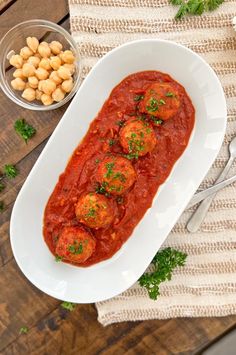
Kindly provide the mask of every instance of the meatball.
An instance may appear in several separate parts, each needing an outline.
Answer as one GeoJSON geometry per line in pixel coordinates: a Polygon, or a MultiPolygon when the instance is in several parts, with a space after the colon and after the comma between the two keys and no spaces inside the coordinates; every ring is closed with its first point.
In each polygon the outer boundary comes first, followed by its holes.
{"type": "Polygon", "coordinates": [[[83,263],[92,255],[95,250],[96,242],[92,235],[81,227],[75,226],[69,226],[64,228],[59,236],[55,251],[58,256],[62,258],[62,260],[68,261],[76,263],[83,263]]]}
{"type": "Polygon", "coordinates": [[[153,128],[146,122],[139,120],[132,120],[127,122],[125,126],[124,125],[120,131],[120,143],[124,150],[126,152],[137,158],[140,156],[143,156],[152,151],[156,145],[157,140],[153,128]]]}
{"type": "Polygon", "coordinates": [[[140,113],[146,113],[163,120],[166,120],[172,117],[177,113],[180,106],[180,101],[178,92],[172,83],[154,83],[147,88],[144,98],[140,103],[139,108],[140,113]]]}
{"type": "Polygon", "coordinates": [[[122,194],[133,185],[136,179],[136,174],[134,169],[130,161],[124,157],[118,156],[109,156],[104,159],[99,165],[97,170],[96,175],[97,180],[106,191],[114,195],[120,195],[122,194]]]}
{"type": "Polygon", "coordinates": [[[92,228],[98,229],[104,227],[108,225],[112,222],[113,218],[113,211],[109,200],[105,196],[92,193],[90,193],[81,197],[78,202],[75,209],[76,216],[78,221],[92,228]]]}

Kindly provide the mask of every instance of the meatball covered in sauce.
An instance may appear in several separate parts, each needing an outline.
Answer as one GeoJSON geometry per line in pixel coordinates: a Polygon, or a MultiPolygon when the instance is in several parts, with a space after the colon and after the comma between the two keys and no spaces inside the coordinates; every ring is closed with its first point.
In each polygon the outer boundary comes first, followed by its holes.
{"type": "Polygon", "coordinates": [[[172,83],[154,83],[148,87],[145,94],[143,99],[140,103],[139,108],[139,112],[146,113],[159,119],[166,120],[172,117],[177,113],[180,106],[180,100],[178,94],[178,92],[172,83]]]}
{"type": "Polygon", "coordinates": [[[74,263],[83,263],[92,255],[95,250],[96,242],[92,235],[81,227],[75,226],[67,226],[69,227],[64,227],[59,236],[55,251],[57,256],[61,257],[63,260],[68,261],[74,263]]]}
{"type": "Polygon", "coordinates": [[[108,156],[99,164],[96,175],[97,180],[106,191],[114,195],[121,195],[133,185],[136,179],[136,174],[134,169],[130,161],[124,157],[118,156],[108,156]]]}
{"type": "Polygon", "coordinates": [[[110,204],[110,202],[105,196],[93,193],[90,193],[81,197],[78,201],[75,210],[76,216],[78,221],[92,228],[98,229],[105,227],[111,223],[113,219],[113,210],[110,204]]]}
{"type": "Polygon", "coordinates": [[[120,131],[120,143],[126,153],[127,153],[134,157],[138,158],[139,156],[143,156],[152,151],[156,145],[157,141],[154,130],[151,125],[146,122],[139,120],[135,119],[127,122],[125,126],[124,125],[120,131]]]}

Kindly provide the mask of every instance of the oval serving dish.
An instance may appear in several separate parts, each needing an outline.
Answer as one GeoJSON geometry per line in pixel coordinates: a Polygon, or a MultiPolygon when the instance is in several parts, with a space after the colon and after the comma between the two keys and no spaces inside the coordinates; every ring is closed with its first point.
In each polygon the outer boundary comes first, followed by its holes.
{"type": "Polygon", "coordinates": [[[173,227],[212,164],[221,146],[226,126],[226,105],[222,87],[215,73],[203,59],[189,49],[172,42],[160,40],[141,40],[124,44],[110,52],[99,61],[86,78],[43,151],[27,179],[17,199],[13,209],[10,228],[11,242],[14,256],[23,273],[36,287],[55,298],[77,303],[88,303],[100,301],[110,298],[126,290],[141,276],[173,227]],[[152,205],[125,244],[112,258],[86,268],[77,267],[64,263],[56,263],[45,243],[42,234],[44,209],[51,193],[75,148],[85,135],[91,122],[96,116],[113,88],[129,74],[146,70],[156,70],[167,73],[182,85],[190,97],[196,110],[195,125],[188,146],[174,167],[169,177],[157,192],[152,205]]]}

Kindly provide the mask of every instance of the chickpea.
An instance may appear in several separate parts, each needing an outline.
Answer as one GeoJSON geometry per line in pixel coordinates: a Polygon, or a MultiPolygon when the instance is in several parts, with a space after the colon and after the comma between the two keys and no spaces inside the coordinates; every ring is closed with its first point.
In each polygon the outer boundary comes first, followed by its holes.
{"type": "Polygon", "coordinates": [[[41,96],[41,100],[44,105],[51,105],[53,102],[53,100],[51,96],[46,94],[42,94],[41,96]]]}
{"type": "Polygon", "coordinates": [[[65,91],[67,93],[71,92],[71,91],[73,87],[73,82],[72,78],[64,81],[63,82],[61,85],[61,86],[64,92],[65,91]]]}
{"type": "Polygon", "coordinates": [[[43,85],[43,83],[46,81],[44,80],[39,80],[38,85],[38,90],[43,91],[42,89],[43,85]]]}
{"type": "Polygon", "coordinates": [[[24,76],[21,68],[17,69],[13,72],[13,77],[18,78],[24,79],[25,77],[24,76]]]}
{"type": "Polygon", "coordinates": [[[23,63],[23,58],[19,55],[13,55],[10,59],[9,61],[11,65],[18,69],[22,67],[23,63]]]}
{"type": "Polygon", "coordinates": [[[49,79],[45,80],[42,84],[42,90],[45,94],[50,95],[56,90],[56,84],[53,80],[49,79]]]}
{"type": "Polygon", "coordinates": [[[61,43],[57,41],[52,41],[49,45],[50,48],[53,54],[57,55],[60,54],[61,51],[63,47],[61,43]]]}
{"type": "Polygon", "coordinates": [[[26,42],[28,46],[33,52],[34,53],[36,53],[38,48],[39,42],[37,38],[35,37],[27,37],[26,40],[26,42]]]}
{"type": "Polygon", "coordinates": [[[73,55],[72,51],[68,50],[65,50],[61,55],[62,59],[65,63],[72,64],[75,60],[74,53],[73,55]]]}
{"type": "Polygon", "coordinates": [[[64,64],[63,65],[63,66],[69,69],[71,73],[72,76],[75,72],[75,64],[70,64],[66,63],[64,64]]]}
{"type": "Polygon", "coordinates": [[[49,77],[49,79],[53,80],[56,84],[57,85],[61,84],[62,82],[62,80],[58,75],[57,71],[52,71],[49,77]]]}
{"type": "Polygon", "coordinates": [[[38,85],[38,80],[36,76],[32,76],[28,78],[28,82],[30,87],[34,89],[37,89],[38,85]]]}
{"type": "Polygon", "coordinates": [[[22,97],[28,101],[32,101],[35,100],[35,95],[36,97],[35,90],[32,88],[27,88],[23,91],[22,96],[22,97]]]}
{"type": "Polygon", "coordinates": [[[49,70],[51,70],[51,67],[49,58],[42,58],[39,64],[39,67],[42,68],[43,68],[48,71],[49,70]]]}
{"type": "Polygon", "coordinates": [[[62,63],[61,64],[61,59],[57,56],[53,56],[52,58],[51,56],[50,63],[51,67],[55,70],[58,70],[62,63]]]}
{"type": "Polygon", "coordinates": [[[40,80],[44,80],[48,78],[49,74],[49,72],[43,68],[39,68],[35,70],[35,74],[38,79],[40,80]]]}
{"type": "Polygon", "coordinates": [[[71,74],[69,69],[63,66],[60,66],[60,67],[57,72],[59,76],[60,77],[64,80],[70,79],[71,78],[71,74]]]}
{"type": "Polygon", "coordinates": [[[38,47],[38,52],[42,57],[46,58],[50,57],[51,53],[51,50],[48,44],[49,43],[43,42],[41,42],[38,47]]]}
{"type": "Polygon", "coordinates": [[[59,102],[64,99],[65,95],[65,92],[59,87],[52,93],[52,97],[54,101],[59,102]]]}
{"type": "Polygon", "coordinates": [[[33,51],[28,47],[27,46],[23,47],[20,51],[20,54],[23,59],[26,60],[31,56],[33,55],[33,51]]]}
{"type": "Polygon", "coordinates": [[[36,89],[35,94],[36,100],[41,100],[41,95],[42,97],[43,92],[38,89],[36,89]]]}
{"type": "Polygon", "coordinates": [[[33,65],[34,65],[35,68],[38,68],[40,62],[40,58],[35,55],[36,56],[32,56],[28,58],[27,62],[33,65]]]}
{"type": "Polygon", "coordinates": [[[21,91],[25,89],[25,84],[26,84],[21,78],[17,78],[11,81],[11,86],[12,86],[14,90],[17,90],[21,91]]]}
{"type": "Polygon", "coordinates": [[[25,63],[24,65],[23,63],[22,72],[25,77],[29,77],[34,75],[35,71],[35,67],[30,63],[25,63]]]}

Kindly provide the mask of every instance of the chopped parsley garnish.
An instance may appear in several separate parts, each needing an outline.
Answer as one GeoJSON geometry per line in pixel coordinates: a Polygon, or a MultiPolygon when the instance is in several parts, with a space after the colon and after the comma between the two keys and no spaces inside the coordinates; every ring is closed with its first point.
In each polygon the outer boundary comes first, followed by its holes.
{"type": "Polygon", "coordinates": [[[116,125],[120,126],[121,128],[125,123],[125,121],[121,120],[117,121],[116,120],[116,125]]]}
{"type": "Polygon", "coordinates": [[[144,95],[135,95],[134,97],[134,101],[137,102],[141,101],[144,97],[144,95]]]}
{"type": "Polygon", "coordinates": [[[10,164],[9,165],[5,165],[4,168],[4,172],[5,176],[11,179],[16,177],[18,174],[18,172],[15,166],[10,164]]]}
{"type": "Polygon", "coordinates": [[[110,145],[108,146],[113,146],[115,144],[115,140],[113,139],[109,139],[108,144],[110,145]]]}
{"type": "Polygon", "coordinates": [[[96,210],[93,208],[89,208],[89,210],[87,214],[84,216],[87,218],[95,218],[96,214],[96,210]]]}
{"type": "Polygon", "coordinates": [[[3,201],[0,201],[0,212],[3,212],[4,208],[4,206],[5,206],[3,201]]]}
{"type": "Polygon", "coordinates": [[[69,302],[64,301],[64,302],[61,303],[61,307],[69,311],[73,311],[75,309],[76,305],[75,303],[69,302]]]}
{"type": "Polygon", "coordinates": [[[204,12],[208,11],[212,11],[218,8],[224,1],[225,0],[186,0],[188,1],[182,0],[169,0],[172,5],[178,5],[180,6],[178,11],[176,15],[175,14],[175,19],[180,19],[186,15],[188,14],[201,16],[204,12]]]}
{"type": "Polygon", "coordinates": [[[55,261],[57,262],[61,262],[63,259],[64,258],[58,255],[55,256],[55,261]]]}
{"type": "Polygon", "coordinates": [[[123,173],[119,172],[116,172],[113,177],[113,179],[118,179],[122,182],[125,182],[126,180],[126,178],[123,173]]]}
{"type": "Polygon", "coordinates": [[[27,123],[24,119],[17,119],[19,120],[15,121],[14,128],[17,133],[23,138],[26,143],[27,143],[28,139],[35,135],[36,131],[36,129],[32,126],[27,123]]]}
{"type": "Polygon", "coordinates": [[[24,334],[28,333],[29,330],[28,327],[24,326],[20,328],[19,333],[20,334],[24,334]]]}
{"type": "Polygon", "coordinates": [[[68,251],[71,251],[69,252],[75,255],[81,254],[83,251],[83,246],[82,242],[77,243],[79,242],[76,240],[75,239],[74,244],[68,245],[68,251]]]}
{"type": "Polygon", "coordinates": [[[99,159],[95,159],[95,163],[97,164],[101,161],[99,159]]]}
{"type": "Polygon", "coordinates": [[[175,96],[172,92],[168,92],[164,95],[167,97],[175,97],[175,96]]]}
{"type": "Polygon", "coordinates": [[[5,186],[3,183],[0,183],[0,192],[4,190],[5,186]]]}
{"type": "Polygon", "coordinates": [[[150,116],[151,120],[157,125],[161,125],[163,122],[163,120],[162,119],[158,119],[154,116],[150,116]]]}
{"type": "Polygon", "coordinates": [[[149,273],[145,273],[140,277],[139,281],[139,285],[146,288],[151,299],[156,300],[160,293],[159,287],[161,283],[167,280],[171,280],[173,270],[179,266],[184,266],[187,256],[187,254],[174,249],[169,247],[158,252],[153,259],[152,263],[154,267],[154,271],[149,273]]]}
{"type": "Polygon", "coordinates": [[[104,177],[109,178],[113,175],[114,171],[113,173],[113,168],[115,164],[114,162],[110,162],[106,164],[106,167],[107,171],[105,175],[104,176],[104,177]]]}
{"type": "Polygon", "coordinates": [[[151,97],[149,101],[149,103],[146,107],[146,110],[151,113],[154,112],[158,111],[159,110],[159,106],[164,105],[165,105],[165,101],[163,99],[157,100],[156,98],[152,97],[151,97]]]}
{"type": "Polygon", "coordinates": [[[101,194],[105,194],[103,195],[109,196],[109,194],[106,190],[106,189],[108,185],[108,183],[106,182],[102,182],[102,184],[97,184],[96,188],[95,189],[96,193],[101,194]]]}

